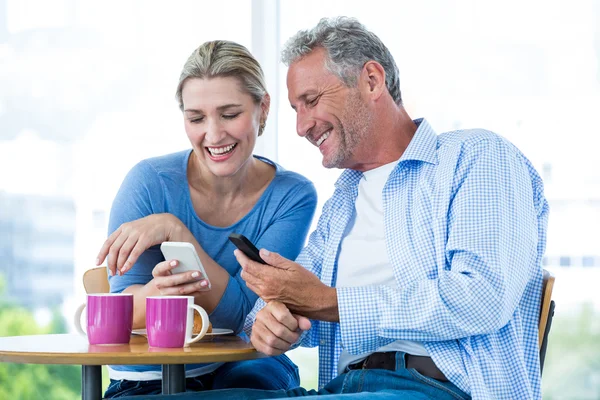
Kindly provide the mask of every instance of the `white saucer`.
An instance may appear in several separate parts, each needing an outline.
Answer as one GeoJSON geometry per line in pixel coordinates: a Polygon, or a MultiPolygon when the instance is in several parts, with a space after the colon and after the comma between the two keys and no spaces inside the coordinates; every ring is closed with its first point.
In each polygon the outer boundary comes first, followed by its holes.
{"type": "Polygon", "coordinates": [[[218,328],[214,328],[213,327],[212,332],[206,333],[206,336],[213,336],[226,335],[233,334],[233,330],[229,329],[218,328]]]}
{"type": "MultiPolygon", "coordinates": [[[[214,328],[213,327],[212,332],[206,333],[205,337],[212,336],[216,336],[233,334],[233,330],[230,329],[214,328]]],[[[147,331],[144,327],[144,329],[136,329],[132,330],[132,334],[147,336],[147,331]]]]}

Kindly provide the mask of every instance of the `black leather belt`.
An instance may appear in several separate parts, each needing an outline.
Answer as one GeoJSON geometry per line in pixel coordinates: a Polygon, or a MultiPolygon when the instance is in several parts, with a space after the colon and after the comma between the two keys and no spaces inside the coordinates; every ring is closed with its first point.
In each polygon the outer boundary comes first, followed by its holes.
{"type": "MultiPolygon", "coordinates": [[[[377,352],[372,354],[362,361],[348,366],[348,368],[352,370],[357,369],[383,369],[392,371],[396,370],[396,352],[377,352]]],[[[440,381],[448,381],[448,380],[435,364],[431,358],[426,356],[416,356],[408,354],[405,354],[405,364],[407,369],[414,369],[421,374],[440,381]]]]}

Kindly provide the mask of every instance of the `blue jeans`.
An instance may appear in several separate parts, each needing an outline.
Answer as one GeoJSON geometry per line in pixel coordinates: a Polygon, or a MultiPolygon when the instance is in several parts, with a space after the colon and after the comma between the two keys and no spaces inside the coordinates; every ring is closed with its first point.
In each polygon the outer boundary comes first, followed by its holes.
{"type": "MultiPolygon", "coordinates": [[[[278,398],[306,396],[327,395],[327,400],[344,399],[384,399],[425,400],[429,399],[444,400],[456,400],[471,399],[468,395],[450,382],[443,382],[422,375],[415,370],[405,368],[404,353],[399,351],[396,355],[396,371],[377,369],[364,370],[366,369],[349,370],[335,378],[319,391],[305,389],[300,387],[286,390],[231,389],[198,393],[191,393],[163,396],[150,396],[151,399],[179,400],[196,399],[202,400],[217,399],[243,399],[252,400],[278,398]]],[[[141,399],[134,396],[131,400],[141,399]]]]}
{"type": "MultiPolygon", "coordinates": [[[[211,373],[192,378],[186,378],[186,391],[193,392],[223,389],[242,388],[268,390],[288,390],[299,386],[299,376],[297,367],[285,354],[281,356],[244,361],[226,363],[211,373]]],[[[152,395],[162,393],[162,380],[143,381],[111,380],[109,386],[103,397],[108,398],[121,398],[127,396],[152,395]]]]}

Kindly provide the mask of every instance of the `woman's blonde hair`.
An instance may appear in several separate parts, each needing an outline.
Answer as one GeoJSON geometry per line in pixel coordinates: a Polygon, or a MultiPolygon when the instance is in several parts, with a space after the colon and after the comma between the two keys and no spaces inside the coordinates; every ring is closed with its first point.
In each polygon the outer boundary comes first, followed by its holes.
{"type": "MultiPolygon", "coordinates": [[[[235,77],[240,83],[242,88],[252,97],[256,104],[260,104],[267,92],[264,76],[261,66],[247,48],[237,43],[223,40],[206,42],[196,49],[189,57],[184,66],[179,79],[176,95],[180,110],[183,110],[182,90],[187,79],[192,78],[208,79],[218,77],[235,77]]],[[[266,121],[261,121],[259,136],[263,132],[266,121]]]]}

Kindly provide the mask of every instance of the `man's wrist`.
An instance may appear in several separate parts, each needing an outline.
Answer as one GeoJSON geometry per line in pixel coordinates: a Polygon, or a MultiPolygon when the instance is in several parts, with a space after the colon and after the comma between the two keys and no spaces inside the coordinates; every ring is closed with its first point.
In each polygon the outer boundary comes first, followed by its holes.
{"type": "Polygon", "coordinates": [[[298,310],[298,314],[302,315],[308,318],[322,321],[333,322],[339,322],[339,311],[337,299],[337,289],[324,285],[323,286],[314,291],[309,291],[309,300],[306,304],[310,306],[303,310],[298,310]]]}

